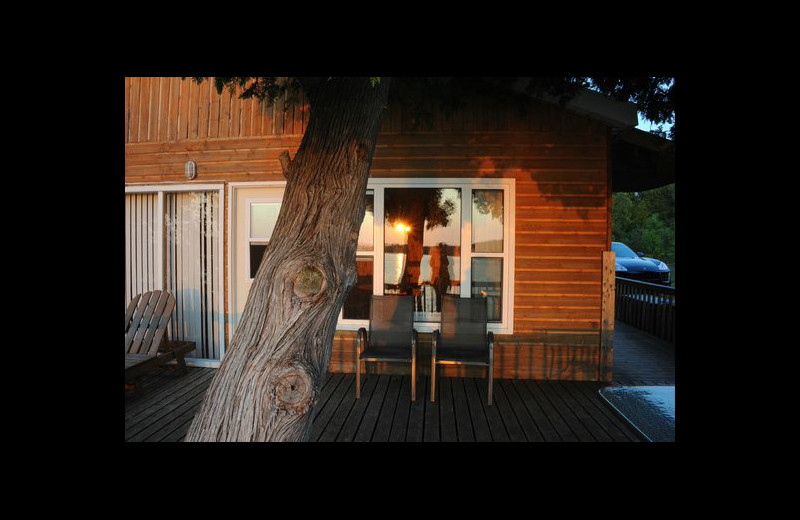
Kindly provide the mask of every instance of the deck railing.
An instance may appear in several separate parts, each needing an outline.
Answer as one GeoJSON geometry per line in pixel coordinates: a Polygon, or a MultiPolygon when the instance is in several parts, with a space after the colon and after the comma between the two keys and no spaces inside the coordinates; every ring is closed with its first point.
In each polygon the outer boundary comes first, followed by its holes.
{"type": "Polygon", "coordinates": [[[616,277],[615,302],[615,311],[616,319],[649,333],[671,343],[675,342],[675,288],[618,277],[616,277]]]}

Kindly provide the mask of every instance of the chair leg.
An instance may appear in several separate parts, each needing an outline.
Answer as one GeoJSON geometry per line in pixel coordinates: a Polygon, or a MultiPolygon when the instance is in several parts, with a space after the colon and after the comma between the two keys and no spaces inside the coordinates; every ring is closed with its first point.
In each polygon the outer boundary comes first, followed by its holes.
{"type": "Polygon", "coordinates": [[[492,404],[493,376],[493,364],[491,361],[488,367],[488,405],[491,406],[492,404]]]}
{"type": "Polygon", "coordinates": [[[414,401],[416,400],[416,358],[414,357],[412,358],[411,375],[411,400],[414,401]]]}
{"type": "Polygon", "coordinates": [[[356,399],[360,399],[360,381],[361,373],[360,375],[361,360],[356,357],[356,399]]]}
{"type": "Polygon", "coordinates": [[[188,374],[188,370],[185,361],[184,357],[184,353],[180,353],[176,355],[176,360],[179,374],[185,375],[188,374]]]}
{"type": "Polygon", "coordinates": [[[435,402],[435,393],[436,371],[436,363],[435,358],[432,358],[431,369],[431,391],[430,402],[435,402]]]}

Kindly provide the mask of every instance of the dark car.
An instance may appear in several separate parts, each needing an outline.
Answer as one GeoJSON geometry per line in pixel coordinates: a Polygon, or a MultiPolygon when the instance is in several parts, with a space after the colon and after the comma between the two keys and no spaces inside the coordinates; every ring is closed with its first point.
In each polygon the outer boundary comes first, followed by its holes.
{"type": "Polygon", "coordinates": [[[626,278],[647,282],[665,285],[670,285],[670,271],[668,266],[663,262],[657,259],[645,257],[638,254],[621,242],[611,242],[612,249],[616,254],[616,276],[626,278]]]}

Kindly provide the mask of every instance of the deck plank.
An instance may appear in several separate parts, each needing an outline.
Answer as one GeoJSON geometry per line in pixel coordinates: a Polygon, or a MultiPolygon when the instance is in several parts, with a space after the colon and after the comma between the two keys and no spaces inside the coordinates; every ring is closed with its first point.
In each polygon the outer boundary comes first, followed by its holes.
{"type": "MultiPolygon", "coordinates": [[[[440,427],[440,411],[438,402],[430,402],[430,379],[428,379],[427,391],[424,393],[425,397],[424,429],[423,438],[423,442],[441,442],[440,427]]],[[[438,394],[441,394],[440,389],[438,394]]]]}
{"type": "Polygon", "coordinates": [[[458,442],[475,442],[475,437],[473,427],[466,398],[464,387],[464,383],[465,379],[459,378],[451,378],[451,387],[453,399],[453,405],[455,416],[458,442]]]}
{"type": "Polygon", "coordinates": [[[535,381],[534,383],[539,387],[542,392],[549,400],[555,411],[559,414],[574,436],[578,441],[585,442],[590,442],[596,440],[578,418],[575,417],[574,413],[569,406],[569,400],[565,401],[561,391],[557,385],[559,381],[535,381]]]}
{"type": "Polygon", "coordinates": [[[338,433],[338,421],[333,419],[337,413],[342,414],[346,414],[349,410],[348,406],[352,405],[352,402],[346,399],[346,395],[352,393],[354,398],[354,387],[355,379],[343,377],[336,382],[336,386],[330,390],[330,394],[324,405],[320,410],[319,415],[313,419],[312,428],[309,439],[316,441],[324,435],[329,439],[335,438],[338,433]]]}
{"type": "Polygon", "coordinates": [[[394,415],[391,422],[391,429],[389,437],[389,442],[406,442],[409,420],[409,416],[410,408],[412,404],[411,399],[411,380],[410,376],[403,375],[400,379],[400,389],[394,415]]]}
{"type": "MultiPolygon", "coordinates": [[[[493,406],[487,404],[487,382],[485,378],[437,377],[437,401],[430,403],[430,376],[418,374],[416,402],[410,402],[410,375],[363,374],[362,399],[355,399],[355,374],[328,374],[317,398],[309,440],[320,442],[386,442],[504,442],[553,442],[570,441],[641,442],[641,438],[603,402],[598,392],[604,386],[635,383],[643,385],[674,384],[674,349],[629,328],[621,327],[620,341],[615,343],[614,382],[593,382],[498,379],[494,381],[493,406]]],[[[124,438],[131,442],[171,442],[182,441],[217,370],[190,366],[187,374],[182,375],[166,367],[143,376],[135,392],[126,392],[124,438]]]]}
{"type": "Polygon", "coordinates": [[[524,404],[511,380],[499,380],[495,383],[502,389],[507,400],[528,441],[544,441],[545,439],[524,404]]]}
{"type": "MultiPolygon", "coordinates": [[[[605,383],[561,381],[495,380],[493,406],[487,406],[486,380],[479,378],[440,378],[438,384],[440,394],[437,402],[431,403],[428,395],[411,403],[408,375],[365,375],[361,399],[356,400],[354,394],[355,377],[350,373],[329,378],[320,393],[319,407],[314,417],[309,440],[319,442],[417,442],[422,441],[465,442],[592,441],[637,442],[639,437],[604,405],[597,392],[605,383]]],[[[195,369],[183,378],[161,378],[161,386],[151,386],[149,395],[131,404],[126,412],[125,439],[131,442],[173,442],[182,440],[213,378],[215,369],[195,369]]]]}
{"type": "Polygon", "coordinates": [[[592,441],[609,442],[611,438],[599,425],[587,411],[579,400],[574,394],[569,391],[569,381],[554,381],[553,386],[556,390],[562,401],[566,405],[570,411],[572,416],[591,437],[587,439],[592,441]]]}
{"type": "Polygon", "coordinates": [[[398,400],[400,392],[401,375],[391,375],[389,379],[389,384],[384,399],[371,440],[373,442],[388,442],[391,431],[392,424],[398,404],[398,400]]]}
{"type": "Polygon", "coordinates": [[[557,427],[548,417],[544,409],[530,391],[530,388],[521,380],[512,380],[511,384],[519,396],[520,400],[525,406],[525,410],[530,414],[531,418],[536,425],[545,442],[556,442],[562,440],[557,427]]]}
{"type": "Polygon", "coordinates": [[[353,439],[356,442],[370,442],[383,404],[383,401],[387,391],[390,377],[378,377],[377,385],[370,397],[369,403],[367,407],[353,439]]]}
{"type": "Polygon", "coordinates": [[[476,384],[480,384],[480,380],[469,378],[464,380],[464,387],[471,418],[476,441],[481,442],[491,442],[492,438],[483,402],[480,396],[476,384]]]}
{"type": "Polygon", "coordinates": [[[612,441],[619,442],[639,442],[640,439],[632,432],[626,428],[620,428],[620,423],[609,408],[603,403],[595,399],[598,391],[606,385],[600,382],[596,385],[574,384],[570,384],[566,385],[575,395],[580,397],[592,416],[601,428],[605,430],[611,438],[612,441]]]}
{"type": "Polygon", "coordinates": [[[343,374],[338,373],[336,374],[328,374],[324,382],[317,399],[317,404],[314,411],[314,419],[325,407],[325,405],[333,392],[343,378],[343,374]]]}
{"type": "MultiPolygon", "coordinates": [[[[485,380],[482,383],[477,381],[477,387],[478,393],[482,402],[487,403],[485,410],[487,421],[494,442],[509,442],[510,438],[504,422],[496,405],[488,406],[488,387],[485,380]]],[[[494,380],[495,386],[498,380],[494,380]]],[[[494,389],[493,396],[494,398],[494,389]]]]}
{"type": "Polygon", "coordinates": [[[424,427],[425,422],[426,406],[430,405],[429,398],[429,392],[425,392],[428,387],[428,377],[417,375],[416,401],[411,403],[408,418],[406,437],[406,442],[423,442],[425,430],[424,427]]]}
{"type": "Polygon", "coordinates": [[[458,439],[454,405],[453,406],[451,378],[444,378],[438,377],[437,387],[439,391],[439,418],[440,438],[442,442],[457,442],[458,439]]]}
{"type": "Polygon", "coordinates": [[[338,442],[349,442],[353,441],[372,397],[379,378],[374,375],[369,375],[362,381],[361,396],[359,399],[355,399],[354,389],[353,392],[353,399],[355,402],[344,422],[342,427],[337,436],[333,439],[327,438],[320,440],[335,440],[338,442]]]}
{"type": "Polygon", "coordinates": [[[503,421],[510,441],[515,442],[526,442],[527,438],[505,394],[503,387],[495,382],[495,388],[493,392],[493,407],[497,407],[499,414],[503,421]]]}

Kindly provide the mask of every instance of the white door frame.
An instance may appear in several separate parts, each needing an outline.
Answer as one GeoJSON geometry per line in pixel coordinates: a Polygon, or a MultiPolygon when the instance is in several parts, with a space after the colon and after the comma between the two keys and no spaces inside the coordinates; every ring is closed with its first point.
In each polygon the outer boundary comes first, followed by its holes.
{"type": "Polygon", "coordinates": [[[234,327],[233,318],[236,301],[236,278],[237,274],[234,253],[240,245],[237,242],[237,232],[234,215],[238,201],[238,196],[237,191],[241,188],[245,189],[262,187],[269,188],[285,188],[286,181],[244,181],[228,183],[227,227],[229,245],[228,243],[227,260],[229,268],[228,285],[228,297],[229,307],[228,311],[229,333],[228,341],[231,340],[234,327]]]}
{"type": "MultiPolygon", "coordinates": [[[[125,193],[158,193],[158,211],[159,219],[163,219],[164,199],[164,194],[172,192],[218,191],[220,205],[224,208],[224,184],[137,184],[125,186],[125,193]]],[[[220,360],[185,357],[186,365],[217,368],[225,353],[226,346],[224,304],[224,291],[220,290],[218,295],[219,323],[220,360]]],[[[156,239],[161,246],[156,254],[158,289],[164,290],[163,269],[163,225],[159,225],[156,234],[156,239]]],[[[224,266],[222,262],[224,255],[224,236],[219,236],[217,256],[218,260],[217,279],[218,287],[224,287],[224,266]]]]}

